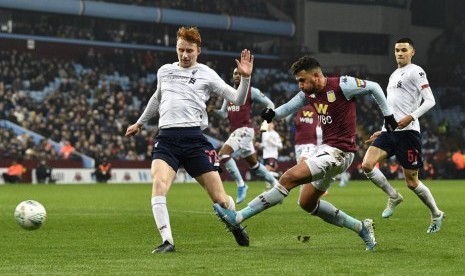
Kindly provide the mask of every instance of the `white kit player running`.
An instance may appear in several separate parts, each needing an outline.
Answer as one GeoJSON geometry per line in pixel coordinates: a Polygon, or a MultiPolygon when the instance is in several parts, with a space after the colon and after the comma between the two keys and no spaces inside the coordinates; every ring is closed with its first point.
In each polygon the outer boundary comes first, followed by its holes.
{"type": "Polygon", "coordinates": [[[420,127],[418,118],[424,114],[435,105],[435,100],[424,70],[419,66],[411,63],[415,50],[412,39],[402,38],[395,43],[395,55],[398,67],[390,76],[387,91],[387,101],[399,125],[395,132],[387,133],[384,129],[373,134],[367,142],[372,142],[365,155],[362,166],[366,176],[389,196],[387,206],[382,215],[383,219],[393,215],[395,208],[403,201],[403,197],[391,186],[381,171],[375,167],[376,163],[395,155],[403,170],[407,186],[415,193],[431,212],[431,222],[426,233],[434,233],[439,231],[445,217],[444,212],[439,209],[429,188],[418,179],[418,171],[423,165],[422,157],[420,127]]]}
{"type": "MultiPolygon", "coordinates": [[[[167,206],[167,194],[174,180],[179,166],[184,166],[185,170],[200,183],[207,192],[211,200],[229,210],[235,210],[234,200],[226,194],[218,172],[219,162],[216,152],[201,131],[208,126],[208,118],[206,108],[206,103],[212,93],[222,97],[238,105],[243,105],[247,97],[253,66],[253,57],[248,49],[242,51],[240,61],[236,60],[237,67],[242,76],[241,83],[236,90],[224,82],[215,71],[203,64],[196,62],[201,50],[201,38],[198,29],[194,27],[181,27],[177,33],[177,42],[176,49],[178,57],[178,61],[171,64],[165,64],[157,71],[157,88],[144,111],[136,123],[128,127],[126,136],[131,136],[137,134],[149,119],[159,114],[159,132],[156,138],[152,158],[151,172],[152,176],[152,196],[151,200],[153,215],[163,243],[152,251],[156,253],[174,252],[175,249],[167,206]]],[[[243,227],[236,227],[231,230],[238,244],[242,246],[249,246],[249,239],[243,227]]]]}
{"type": "MultiPolygon", "coordinates": [[[[229,130],[231,134],[218,153],[220,161],[224,166],[236,183],[237,187],[237,194],[236,203],[240,203],[245,200],[248,188],[243,179],[235,161],[231,154],[238,152],[240,157],[246,160],[250,171],[255,175],[266,180],[265,181],[275,184],[278,182],[262,164],[258,162],[256,152],[253,144],[255,133],[252,123],[252,105],[256,103],[266,107],[274,108],[273,102],[258,89],[254,87],[250,87],[250,91],[245,104],[241,106],[235,105],[234,103],[224,100],[223,104],[220,110],[213,110],[214,115],[224,119],[228,118],[230,123],[229,130]]],[[[237,68],[233,72],[233,79],[234,89],[240,85],[241,75],[237,68]]]]}

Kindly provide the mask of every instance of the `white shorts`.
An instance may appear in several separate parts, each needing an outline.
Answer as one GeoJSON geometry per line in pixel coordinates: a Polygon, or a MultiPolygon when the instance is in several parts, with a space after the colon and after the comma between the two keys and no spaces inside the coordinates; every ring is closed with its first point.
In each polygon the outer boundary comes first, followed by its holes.
{"type": "Polygon", "coordinates": [[[313,144],[303,144],[299,145],[295,145],[295,150],[296,160],[298,164],[301,160],[301,157],[306,156],[308,157],[309,156],[315,151],[317,147],[313,144]]]}
{"type": "Polygon", "coordinates": [[[237,129],[233,132],[225,143],[231,147],[235,152],[239,151],[240,157],[243,158],[247,157],[255,153],[255,149],[253,144],[254,136],[254,129],[247,127],[243,127],[237,129]]]}
{"type": "Polygon", "coordinates": [[[305,161],[309,168],[311,172],[313,181],[312,180],[312,185],[317,189],[321,191],[327,191],[337,175],[347,170],[351,164],[354,158],[354,152],[345,152],[336,148],[326,145],[321,145],[316,147],[316,150],[309,156],[301,156],[304,157],[308,157],[305,161]]]}

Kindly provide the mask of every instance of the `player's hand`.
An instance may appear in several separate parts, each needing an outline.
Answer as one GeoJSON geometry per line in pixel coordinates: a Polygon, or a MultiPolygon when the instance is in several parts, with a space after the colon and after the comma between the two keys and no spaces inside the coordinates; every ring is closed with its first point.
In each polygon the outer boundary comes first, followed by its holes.
{"type": "Polygon", "coordinates": [[[411,115],[407,115],[398,122],[398,128],[401,129],[405,128],[406,127],[413,121],[413,117],[411,115]]]}
{"type": "Polygon", "coordinates": [[[381,133],[381,131],[378,131],[374,133],[370,136],[370,138],[363,143],[367,144],[371,144],[381,133]]]}
{"type": "Polygon", "coordinates": [[[275,113],[273,109],[268,107],[261,112],[261,117],[269,123],[271,123],[273,118],[275,117],[275,113]]]}
{"type": "Polygon", "coordinates": [[[398,124],[396,120],[395,119],[393,114],[384,117],[384,121],[385,127],[388,133],[389,132],[393,132],[398,126],[398,124]]]}
{"type": "Polygon", "coordinates": [[[135,123],[137,124],[134,124],[128,127],[125,135],[126,137],[135,135],[136,134],[142,129],[142,125],[135,123]]]}
{"type": "Polygon", "coordinates": [[[253,65],[254,57],[249,50],[245,49],[241,51],[241,59],[240,61],[236,59],[237,68],[242,77],[243,77],[247,78],[251,76],[253,69],[253,65]]]}

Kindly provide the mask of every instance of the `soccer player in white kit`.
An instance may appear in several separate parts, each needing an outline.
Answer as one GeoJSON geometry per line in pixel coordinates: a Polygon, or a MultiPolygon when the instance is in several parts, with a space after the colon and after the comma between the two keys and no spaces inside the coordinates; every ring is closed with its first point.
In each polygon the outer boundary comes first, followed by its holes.
{"type": "MultiPolygon", "coordinates": [[[[151,201],[154,218],[163,242],[152,253],[174,252],[175,250],[167,206],[167,194],[175,178],[177,169],[182,165],[190,175],[196,179],[207,192],[212,201],[229,210],[235,210],[234,200],[226,194],[218,172],[219,164],[217,153],[201,131],[208,126],[208,118],[206,110],[206,104],[212,92],[240,106],[245,103],[249,88],[251,75],[253,68],[253,57],[247,48],[242,51],[240,61],[236,60],[237,68],[242,77],[241,82],[237,90],[225,83],[214,70],[203,64],[196,62],[201,50],[201,38],[198,29],[194,27],[181,27],[177,33],[177,42],[176,49],[178,57],[178,61],[171,64],[166,64],[159,68],[157,75],[157,88],[137,122],[127,128],[126,136],[132,136],[139,132],[147,121],[159,113],[159,132],[155,140],[151,166],[152,182],[152,196],[151,201]]],[[[248,246],[249,242],[248,236],[243,227],[231,229],[238,244],[242,246],[248,246]]]]}
{"type": "Polygon", "coordinates": [[[365,174],[373,183],[384,191],[389,197],[386,209],[382,213],[382,218],[387,218],[393,215],[395,207],[403,201],[403,197],[390,185],[381,171],[375,167],[376,163],[395,155],[402,167],[408,188],[412,190],[431,211],[431,223],[426,233],[434,233],[439,231],[443,222],[445,215],[438,207],[430,190],[418,179],[418,170],[422,166],[420,125],[417,119],[424,114],[435,105],[435,100],[424,70],[419,66],[412,63],[412,58],[415,53],[414,43],[408,38],[402,38],[395,43],[395,58],[399,67],[390,75],[387,91],[387,101],[394,114],[395,119],[398,120],[398,127],[393,133],[387,133],[384,129],[373,134],[367,142],[372,142],[365,155],[362,165],[365,174]]]}

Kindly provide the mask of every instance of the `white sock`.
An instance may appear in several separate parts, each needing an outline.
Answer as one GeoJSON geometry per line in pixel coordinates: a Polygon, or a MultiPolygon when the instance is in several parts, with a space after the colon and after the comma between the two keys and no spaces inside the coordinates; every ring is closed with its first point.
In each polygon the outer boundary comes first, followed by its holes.
{"type": "Polygon", "coordinates": [[[226,169],[229,173],[236,183],[237,187],[242,187],[246,184],[244,182],[241,174],[234,159],[232,158],[229,159],[229,160],[224,163],[224,165],[226,169]]]}
{"type": "Polygon", "coordinates": [[[418,185],[415,189],[414,192],[430,210],[433,217],[437,217],[440,216],[440,211],[437,206],[433,196],[428,187],[425,185],[420,181],[419,181],[418,185]]]}
{"type": "Polygon", "coordinates": [[[278,204],[278,203],[282,202],[284,198],[288,195],[288,191],[284,187],[278,183],[271,189],[261,194],[248,203],[247,207],[244,208],[237,212],[236,221],[239,223],[263,211],[268,208],[278,204]]]}
{"type": "Polygon", "coordinates": [[[165,239],[173,245],[174,245],[172,234],[167,207],[166,202],[166,196],[155,196],[151,198],[152,209],[153,213],[156,224],[164,243],[165,239]]]}
{"type": "Polygon", "coordinates": [[[397,198],[397,192],[389,183],[384,175],[378,168],[374,168],[371,172],[365,174],[372,182],[373,183],[380,188],[391,198],[397,198]]]}
{"type": "Polygon", "coordinates": [[[270,171],[268,171],[264,165],[260,163],[257,163],[254,167],[250,168],[250,169],[254,175],[258,176],[261,178],[265,179],[266,183],[271,183],[274,185],[278,183],[278,180],[274,177],[270,171]]]}
{"type": "Polygon", "coordinates": [[[228,195],[227,198],[228,196],[229,203],[227,209],[234,211],[235,211],[235,203],[232,197],[228,195]]]}
{"type": "Polygon", "coordinates": [[[319,217],[328,223],[332,224],[336,226],[343,227],[350,229],[357,233],[361,232],[362,225],[360,221],[348,215],[344,212],[342,210],[338,209],[333,205],[331,203],[324,200],[320,200],[317,206],[311,213],[311,214],[319,217]]]}

